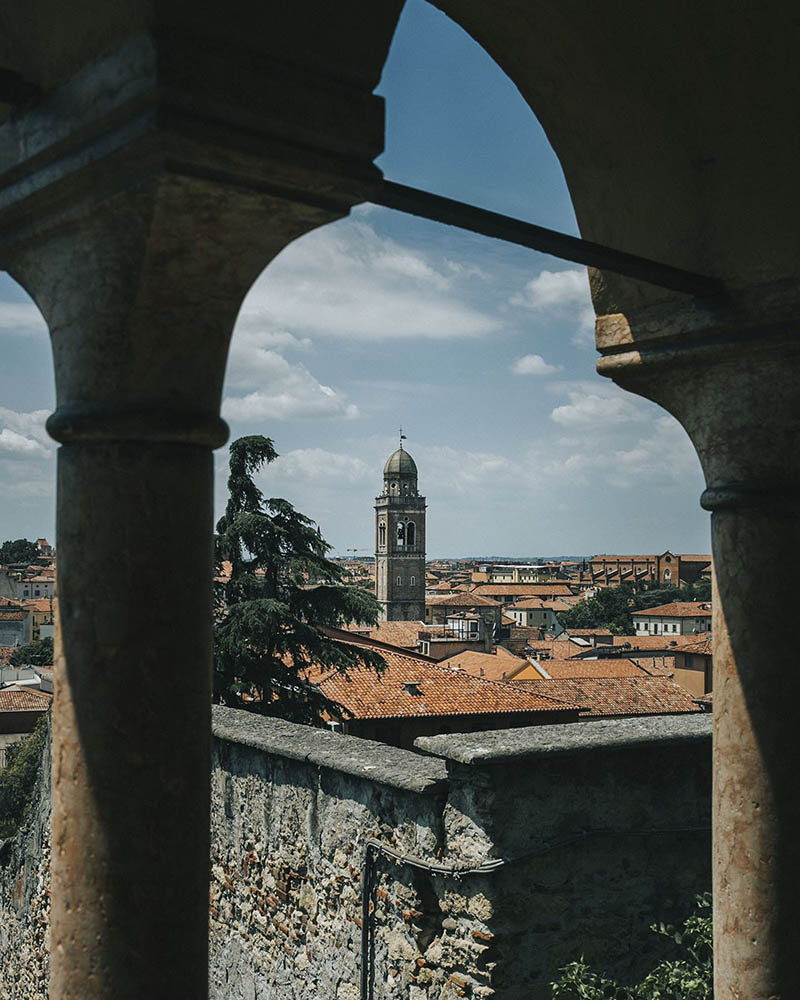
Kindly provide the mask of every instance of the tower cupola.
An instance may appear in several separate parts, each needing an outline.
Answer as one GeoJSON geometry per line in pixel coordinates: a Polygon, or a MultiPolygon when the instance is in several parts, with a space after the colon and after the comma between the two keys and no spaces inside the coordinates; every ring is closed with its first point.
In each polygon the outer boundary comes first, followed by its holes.
{"type": "Polygon", "coordinates": [[[416,496],[418,492],[418,474],[416,464],[411,456],[403,447],[401,441],[400,446],[386,461],[383,473],[384,483],[383,496],[416,496]]]}

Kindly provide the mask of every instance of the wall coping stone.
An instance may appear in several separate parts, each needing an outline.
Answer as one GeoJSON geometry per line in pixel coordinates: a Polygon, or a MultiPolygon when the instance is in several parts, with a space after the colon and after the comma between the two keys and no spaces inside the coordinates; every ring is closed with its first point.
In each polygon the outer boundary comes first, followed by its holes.
{"type": "Polygon", "coordinates": [[[421,751],[461,764],[497,764],[529,758],[581,754],[595,750],[640,747],[650,747],[707,741],[711,747],[712,716],[704,713],[699,715],[677,716],[653,716],[631,719],[600,720],[462,734],[452,734],[418,737],[414,743],[421,751]]]}
{"type": "Polygon", "coordinates": [[[373,782],[420,794],[438,794],[447,791],[447,767],[442,760],[372,741],[222,706],[212,706],[212,733],[217,739],[254,748],[273,755],[306,762],[373,782]]]}

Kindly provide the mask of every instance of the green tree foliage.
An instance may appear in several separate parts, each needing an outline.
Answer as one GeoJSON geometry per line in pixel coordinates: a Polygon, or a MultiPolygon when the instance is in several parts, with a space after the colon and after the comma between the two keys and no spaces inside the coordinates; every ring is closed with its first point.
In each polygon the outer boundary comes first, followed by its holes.
{"type": "Polygon", "coordinates": [[[580,601],[570,611],[558,613],[558,620],[566,628],[607,628],[616,634],[632,634],[634,630],[631,614],[632,588],[631,584],[624,584],[618,587],[599,590],[597,596],[580,601]]]}
{"type": "Polygon", "coordinates": [[[697,897],[697,910],[684,923],[681,932],[672,926],[661,924],[650,926],[654,932],[672,940],[678,947],[679,957],[662,961],[636,985],[624,986],[593,971],[583,960],[571,963],[562,969],[560,979],[552,984],[552,997],[567,1000],[712,1000],[713,989],[711,893],[706,893],[697,897]]]}
{"type": "Polygon", "coordinates": [[[6,768],[0,772],[0,838],[6,838],[13,835],[25,819],[30,809],[35,783],[42,757],[45,740],[47,736],[47,720],[45,716],[39,720],[35,731],[28,736],[6,747],[6,768]]]}
{"type": "Polygon", "coordinates": [[[218,575],[225,560],[231,563],[230,579],[217,585],[215,627],[215,698],[225,704],[307,723],[318,722],[324,709],[337,708],[302,678],[305,670],[312,667],[341,672],[364,665],[378,669],[385,664],[380,656],[367,649],[332,641],[320,627],[339,626],[352,621],[373,625],[377,620],[378,605],[374,595],[348,584],[347,570],[325,558],[330,548],[313,522],[282,498],[265,499],[253,480],[253,475],[278,456],[270,439],[251,435],[234,441],[230,449],[229,498],[224,516],[218,521],[216,551],[218,575]]]}
{"type": "Polygon", "coordinates": [[[634,634],[632,611],[643,610],[678,601],[710,601],[710,582],[700,581],[695,584],[686,584],[680,587],[655,583],[640,582],[636,584],[625,582],[616,587],[601,588],[595,598],[587,598],[579,602],[569,612],[559,612],[558,619],[565,628],[609,628],[614,634],[634,634]]]}
{"type": "Polygon", "coordinates": [[[26,539],[18,539],[16,540],[7,540],[0,545],[0,564],[7,565],[21,563],[28,565],[35,563],[39,554],[36,544],[26,539]]]}
{"type": "Polygon", "coordinates": [[[9,659],[9,665],[16,666],[32,665],[39,666],[51,666],[54,661],[54,651],[53,640],[50,636],[18,647],[11,655],[9,659]]]}

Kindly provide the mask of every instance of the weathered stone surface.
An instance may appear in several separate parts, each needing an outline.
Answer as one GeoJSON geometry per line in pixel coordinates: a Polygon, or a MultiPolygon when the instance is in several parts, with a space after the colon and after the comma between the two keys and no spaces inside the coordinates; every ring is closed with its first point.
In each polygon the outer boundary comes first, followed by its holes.
{"type": "Polygon", "coordinates": [[[583,754],[596,750],[616,748],[633,748],[638,745],[652,747],[659,744],[667,746],[689,741],[711,742],[712,722],[710,715],[674,717],[669,716],[614,720],[599,720],[579,724],[533,727],[468,734],[451,734],[418,738],[414,744],[425,752],[463,764],[498,763],[554,754],[583,754]]]}
{"type": "Polygon", "coordinates": [[[31,811],[25,823],[14,837],[0,843],[0,996],[5,1000],[47,1000],[50,937],[49,932],[50,903],[49,892],[50,834],[51,802],[50,798],[51,764],[49,740],[45,745],[42,763],[36,782],[31,811]]]}
{"type": "MultiPolygon", "coordinates": [[[[527,757],[505,751],[467,763],[440,759],[223,708],[214,708],[209,990],[213,1000],[358,1000],[360,993],[363,867],[367,840],[373,837],[399,853],[462,869],[494,857],[505,860],[496,870],[462,875],[427,872],[379,855],[373,881],[374,999],[446,1000],[459,995],[506,1000],[550,1000],[549,984],[562,964],[580,956],[621,976],[635,975],[653,961],[659,942],[647,929],[654,920],[680,919],[691,905],[693,894],[709,886],[710,739],[695,719],[691,732],[676,732],[673,720],[653,719],[622,727],[590,722],[552,729],[544,754],[529,751],[543,736],[541,729],[490,734],[528,747],[527,757]]],[[[43,772],[33,813],[24,833],[3,850],[0,872],[0,995],[15,1000],[46,998],[49,831],[48,770],[43,772]]],[[[441,738],[479,746],[487,733],[441,738]]]]}

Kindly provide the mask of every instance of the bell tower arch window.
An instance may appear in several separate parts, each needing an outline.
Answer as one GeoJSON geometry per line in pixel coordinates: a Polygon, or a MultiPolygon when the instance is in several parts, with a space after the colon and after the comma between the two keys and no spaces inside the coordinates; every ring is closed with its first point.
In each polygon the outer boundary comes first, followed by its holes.
{"type": "Polygon", "coordinates": [[[385,522],[379,522],[378,532],[379,548],[384,550],[386,546],[386,526],[385,522]]]}
{"type": "Polygon", "coordinates": [[[405,547],[406,538],[405,529],[405,524],[401,522],[397,524],[397,545],[399,549],[405,547]]]}
{"type": "Polygon", "coordinates": [[[410,548],[415,545],[415,526],[414,522],[407,522],[405,528],[406,526],[406,545],[410,548]]]}

